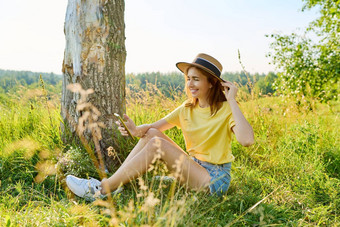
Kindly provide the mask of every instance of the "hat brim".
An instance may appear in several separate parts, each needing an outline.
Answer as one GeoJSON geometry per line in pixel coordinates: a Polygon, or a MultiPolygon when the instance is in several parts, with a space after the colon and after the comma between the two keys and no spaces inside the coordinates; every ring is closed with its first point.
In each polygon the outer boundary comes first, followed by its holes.
{"type": "Polygon", "coordinates": [[[219,81],[224,82],[224,80],[216,75],[210,70],[200,65],[195,63],[179,62],[176,65],[176,66],[179,70],[185,74],[187,73],[187,70],[188,68],[193,66],[201,69],[208,73],[212,76],[218,79],[219,81]]]}

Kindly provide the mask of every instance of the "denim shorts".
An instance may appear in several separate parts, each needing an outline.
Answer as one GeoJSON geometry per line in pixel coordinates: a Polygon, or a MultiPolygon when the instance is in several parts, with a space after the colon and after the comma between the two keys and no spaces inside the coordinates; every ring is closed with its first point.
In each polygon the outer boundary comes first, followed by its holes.
{"type": "Polygon", "coordinates": [[[193,156],[192,159],[207,170],[211,178],[209,187],[210,189],[210,193],[213,194],[217,194],[218,196],[222,196],[225,194],[229,187],[231,179],[230,173],[231,167],[231,162],[223,164],[214,164],[207,162],[201,161],[197,159],[193,156]]]}

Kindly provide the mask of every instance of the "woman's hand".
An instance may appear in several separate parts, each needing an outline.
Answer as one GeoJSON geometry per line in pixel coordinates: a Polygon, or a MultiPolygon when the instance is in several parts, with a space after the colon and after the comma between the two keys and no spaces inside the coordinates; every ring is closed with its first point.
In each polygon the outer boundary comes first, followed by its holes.
{"type": "MultiPolygon", "coordinates": [[[[130,132],[132,136],[137,137],[143,137],[147,131],[151,128],[151,125],[146,124],[142,125],[136,126],[132,119],[131,119],[125,114],[124,113],[123,117],[125,121],[124,122],[126,126],[130,132]]],[[[118,129],[123,136],[129,136],[129,135],[126,129],[122,123],[118,121],[114,122],[118,125],[118,129]]]]}
{"type": "MultiPolygon", "coordinates": [[[[131,118],[129,118],[125,113],[123,116],[124,122],[129,131],[131,132],[132,136],[137,136],[137,128],[135,124],[131,118]]],[[[123,136],[129,136],[128,132],[127,131],[123,125],[120,121],[119,121],[114,122],[118,125],[118,129],[123,136]]]]}
{"type": "Polygon", "coordinates": [[[235,100],[236,98],[236,96],[238,89],[233,83],[229,81],[224,81],[226,82],[221,82],[221,84],[224,88],[225,94],[225,98],[226,96],[227,101],[235,100]]]}

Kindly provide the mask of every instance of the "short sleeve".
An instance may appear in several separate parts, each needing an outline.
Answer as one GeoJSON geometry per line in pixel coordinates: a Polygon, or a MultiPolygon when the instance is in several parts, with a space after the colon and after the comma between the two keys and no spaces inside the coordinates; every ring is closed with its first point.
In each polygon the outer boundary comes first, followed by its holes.
{"type": "Polygon", "coordinates": [[[230,128],[231,130],[233,126],[234,127],[236,125],[232,114],[231,114],[228,121],[230,128]]]}
{"type": "Polygon", "coordinates": [[[164,119],[169,123],[178,127],[180,127],[180,113],[183,107],[183,105],[182,105],[178,107],[166,116],[162,119],[164,119]]]}

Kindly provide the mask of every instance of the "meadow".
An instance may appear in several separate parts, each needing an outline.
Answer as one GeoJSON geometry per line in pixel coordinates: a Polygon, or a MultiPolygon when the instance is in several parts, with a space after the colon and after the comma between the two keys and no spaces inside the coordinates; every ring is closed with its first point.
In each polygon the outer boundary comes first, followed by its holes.
{"type": "MultiPolygon", "coordinates": [[[[45,90],[22,88],[20,93],[12,94],[0,94],[0,226],[104,226],[111,225],[118,226],[273,226],[340,226],[339,212],[340,206],[340,168],[339,119],[340,107],[339,102],[320,103],[312,99],[281,97],[261,97],[240,93],[239,97],[240,107],[254,129],[256,143],[250,147],[243,147],[233,140],[232,147],[235,158],[232,167],[232,182],[227,194],[221,198],[201,192],[190,191],[174,182],[155,179],[154,175],[166,174],[161,162],[156,161],[152,170],[144,176],[125,186],[123,192],[106,199],[89,203],[72,195],[65,186],[64,178],[66,174],[72,173],[81,176],[97,177],[97,173],[86,151],[75,144],[63,144],[60,135],[60,99],[58,94],[50,94],[47,100],[45,90]]],[[[186,99],[182,93],[174,99],[166,98],[156,89],[151,88],[137,93],[127,92],[127,113],[137,124],[154,122],[164,116],[186,99]]],[[[184,141],[178,128],[165,132],[184,148],[184,141]]],[[[121,138],[121,144],[128,152],[136,141],[121,138]]]]}

